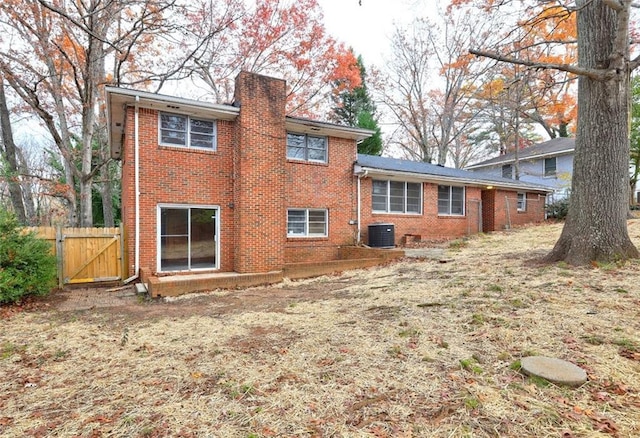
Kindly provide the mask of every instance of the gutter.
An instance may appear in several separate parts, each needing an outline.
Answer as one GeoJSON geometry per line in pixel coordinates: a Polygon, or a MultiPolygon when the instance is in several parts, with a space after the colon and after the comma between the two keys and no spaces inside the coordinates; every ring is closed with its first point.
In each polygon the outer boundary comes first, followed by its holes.
{"type": "Polygon", "coordinates": [[[147,92],[116,87],[105,86],[106,92],[115,95],[130,97],[135,99],[136,104],[161,110],[168,111],[176,108],[166,104],[171,104],[179,107],[184,106],[195,109],[196,108],[210,110],[216,112],[216,118],[225,119],[232,119],[238,116],[240,108],[229,105],[211,103],[161,94],[147,92]],[[159,105],[159,107],[154,106],[153,104],[159,105]],[[144,102],[139,101],[142,99],[144,102]]]}
{"type": "Polygon", "coordinates": [[[395,176],[405,178],[413,178],[418,181],[434,183],[436,184],[445,182],[479,186],[484,187],[490,186],[502,188],[515,189],[524,189],[533,190],[550,193],[554,191],[551,187],[541,186],[533,184],[521,185],[523,184],[512,184],[498,180],[480,179],[473,179],[443,176],[430,175],[419,173],[409,172],[405,172],[376,168],[357,166],[354,173],[358,174],[363,172],[382,175],[380,176],[395,176]]]}
{"type": "MultiPolygon", "coordinates": [[[[541,158],[562,156],[563,155],[567,155],[575,152],[575,148],[570,149],[557,152],[552,152],[526,156],[518,158],[518,161],[528,161],[541,158]]],[[[515,163],[515,158],[511,158],[507,159],[484,164],[480,163],[468,166],[463,169],[465,170],[478,169],[483,168],[509,164],[515,163]]]]}

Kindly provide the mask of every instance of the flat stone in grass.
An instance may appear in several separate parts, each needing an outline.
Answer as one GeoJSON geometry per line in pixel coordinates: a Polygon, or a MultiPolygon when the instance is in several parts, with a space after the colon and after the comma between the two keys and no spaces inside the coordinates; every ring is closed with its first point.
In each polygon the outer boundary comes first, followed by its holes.
{"type": "Polygon", "coordinates": [[[587,381],[587,374],[583,369],[569,362],[560,359],[541,356],[529,356],[521,359],[521,369],[527,375],[541,377],[555,384],[576,387],[580,386],[587,381]]]}

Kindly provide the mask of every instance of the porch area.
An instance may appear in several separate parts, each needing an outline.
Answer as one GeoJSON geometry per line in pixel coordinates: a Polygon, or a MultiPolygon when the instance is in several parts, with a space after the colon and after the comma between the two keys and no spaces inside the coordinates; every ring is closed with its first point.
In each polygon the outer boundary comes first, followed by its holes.
{"type": "Polygon", "coordinates": [[[286,264],[283,270],[260,273],[215,272],[203,273],[192,273],[181,275],[156,276],[151,274],[151,270],[143,267],[140,272],[142,281],[151,297],[163,297],[176,296],[195,292],[251,287],[279,283],[285,278],[292,279],[299,279],[315,277],[355,269],[359,269],[371,267],[404,257],[406,253],[401,249],[378,249],[363,247],[350,246],[340,248],[338,260],[325,261],[321,263],[311,262],[286,264]]]}

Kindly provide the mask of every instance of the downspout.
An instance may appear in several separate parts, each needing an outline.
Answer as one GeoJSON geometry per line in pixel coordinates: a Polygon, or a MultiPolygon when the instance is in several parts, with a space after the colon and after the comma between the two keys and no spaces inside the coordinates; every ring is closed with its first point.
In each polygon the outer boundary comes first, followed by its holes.
{"type": "Polygon", "coordinates": [[[139,165],[139,96],[136,94],[135,99],[134,128],[134,163],[135,185],[135,243],[134,248],[135,254],[134,261],[134,274],[130,277],[123,281],[126,284],[138,278],[139,277],[140,255],[139,247],[140,245],[140,198],[139,165]]]}
{"type": "Polygon", "coordinates": [[[359,245],[361,242],[361,179],[367,176],[369,170],[365,170],[365,172],[358,175],[357,186],[357,244],[359,245]]]}

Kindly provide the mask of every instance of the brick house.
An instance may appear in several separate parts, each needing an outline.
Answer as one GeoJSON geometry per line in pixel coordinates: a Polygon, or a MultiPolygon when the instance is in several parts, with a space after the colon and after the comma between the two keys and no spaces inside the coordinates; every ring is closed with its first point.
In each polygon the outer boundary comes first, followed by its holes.
{"type": "MultiPolygon", "coordinates": [[[[545,217],[545,198],[552,188],[530,183],[499,177],[480,175],[464,170],[444,167],[427,163],[372,156],[359,155],[353,171],[361,180],[361,221],[364,225],[379,222],[393,223],[396,243],[400,243],[408,237],[425,239],[458,237],[481,232],[491,232],[529,223],[542,222],[545,217]]],[[[367,241],[366,230],[362,229],[362,237],[367,241]]]]}
{"type": "Polygon", "coordinates": [[[410,168],[410,162],[357,155],[357,142],[372,135],[373,131],[285,116],[286,88],[283,80],[243,72],[237,76],[234,105],[221,105],[108,86],[107,91],[111,156],[122,161],[122,217],[126,234],[125,257],[131,279],[139,277],[149,286],[153,295],[171,295],[193,290],[274,282],[288,276],[318,273],[331,268],[336,260],[354,258],[358,251],[345,251],[348,246],[367,241],[367,225],[382,220],[396,224],[396,243],[406,235],[452,237],[502,227],[508,215],[512,224],[544,220],[543,203],[535,201],[549,190],[545,187],[505,180],[467,179],[460,169],[450,176],[424,173],[445,168],[410,168]],[[481,201],[494,208],[486,216],[473,206],[481,201]],[[527,208],[520,209],[524,192],[527,208]],[[449,201],[442,199],[447,186],[449,201]],[[295,268],[307,264],[301,272],[295,268]],[[398,211],[399,201],[405,211],[398,211]]]}

